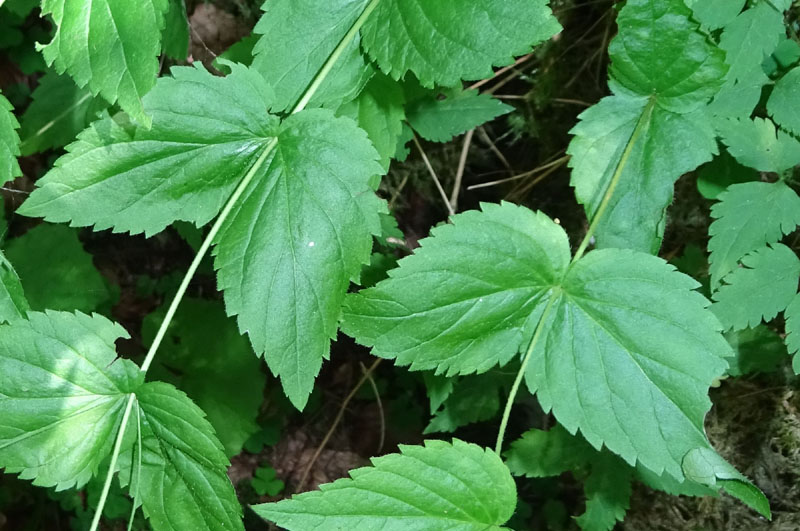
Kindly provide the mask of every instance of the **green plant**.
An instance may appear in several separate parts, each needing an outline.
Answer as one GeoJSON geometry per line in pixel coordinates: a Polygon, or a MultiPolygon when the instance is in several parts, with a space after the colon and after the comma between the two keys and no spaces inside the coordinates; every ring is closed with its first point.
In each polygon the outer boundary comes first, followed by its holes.
{"type": "MultiPolygon", "coordinates": [[[[487,78],[560,30],[545,0],[474,0],[467,6],[455,0],[267,0],[249,65],[216,59],[224,78],[197,66],[177,66],[158,79],[158,55],[186,56],[186,21],[181,1],[149,0],[125,10],[113,1],[43,0],[42,10],[56,25],[52,42],[40,48],[51,69],[38,87],[20,127],[7,100],[0,95],[0,181],[20,176],[17,155],[28,154],[62,145],[80,131],[16,213],[54,223],[152,237],[177,222],[209,226],[184,277],[168,290],[173,301],[146,321],[147,353],[141,364],[118,358],[115,342],[129,333],[94,310],[111,296],[77,247],[64,260],[83,286],[95,283],[88,299],[37,293],[44,281],[28,280],[24,237],[70,229],[46,225],[10,242],[0,264],[0,357],[0,466],[41,486],[68,489],[104,478],[91,528],[97,529],[116,475],[154,529],[242,529],[242,509],[226,473],[228,462],[254,434],[264,382],[239,335],[214,302],[183,299],[210,250],[226,311],[279,380],[289,401],[302,411],[339,328],[382,359],[424,374],[434,417],[426,433],[447,432],[502,412],[494,449],[455,439],[404,447],[316,491],[253,507],[257,514],[288,529],[364,527],[371,529],[499,529],[511,519],[517,503],[515,476],[546,477],[569,471],[585,481],[586,510],[576,521],[584,529],[610,529],[626,515],[633,479],[672,494],[716,495],[723,489],[769,519],[770,507],[763,493],[713,449],[704,430],[709,388],[741,361],[721,332],[755,326],[785,310],[788,350],[800,351],[800,260],[780,240],[800,223],[791,170],[800,162],[797,68],[783,18],[789,1],[725,2],[628,0],[618,13],[619,34],[609,43],[611,94],[583,112],[568,150],[575,194],[590,222],[573,253],[566,231],[546,214],[504,201],[454,215],[400,262],[372,252],[397,240],[397,226],[375,189],[391,164],[417,136],[443,143],[513,109],[462,84],[487,78]],[[750,166],[738,184],[720,184],[709,246],[712,303],[698,291],[700,283],[658,257],[676,179],[706,163],[750,166]],[[513,407],[526,392],[559,422],[549,431],[533,429],[507,447],[504,442],[513,407]],[[44,120],[55,96],[70,103],[54,122],[44,120]],[[239,384],[253,392],[242,400],[224,393],[239,384]]],[[[260,469],[252,485],[260,495],[279,492],[274,469],[260,469]]]]}

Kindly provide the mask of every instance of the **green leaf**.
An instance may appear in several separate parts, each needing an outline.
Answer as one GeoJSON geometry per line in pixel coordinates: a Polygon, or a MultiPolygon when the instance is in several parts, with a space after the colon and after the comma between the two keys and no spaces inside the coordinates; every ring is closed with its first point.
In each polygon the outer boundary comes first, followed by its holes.
{"type": "Polygon", "coordinates": [[[430,440],[423,446],[400,446],[400,453],[372,459],[373,466],[350,471],[351,478],[320,486],[320,491],[309,492],[281,502],[253,506],[256,513],[290,531],[314,529],[344,529],[356,526],[363,531],[389,531],[415,529],[434,531],[497,531],[512,515],[517,502],[515,485],[507,469],[493,451],[455,439],[452,443],[430,440]]]}
{"type": "Polygon", "coordinates": [[[187,396],[170,385],[162,382],[151,382],[142,386],[136,393],[138,410],[132,414],[133,423],[139,417],[142,441],[141,470],[138,469],[138,449],[133,449],[121,455],[120,470],[132,471],[130,477],[123,472],[122,481],[130,483],[130,492],[139,494],[144,512],[155,531],[167,530],[174,531],[193,529],[244,530],[241,519],[242,510],[226,472],[229,464],[223,450],[204,414],[187,396]]]}
{"type": "Polygon", "coordinates": [[[584,485],[584,490],[587,497],[585,512],[575,519],[582,530],[587,531],[610,531],[617,523],[623,520],[629,507],[631,492],[631,481],[634,469],[628,466],[617,457],[607,452],[603,452],[593,459],[591,472],[584,485]]]}
{"type": "Polygon", "coordinates": [[[213,62],[213,66],[222,72],[229,74],[231,69],[226,62],[238,63],[247,66],[251,66],[253,59],[253,51],[255,46],[259,39],[258,34],[250,34],[233,44],[216,58],[213,62]]]}
{"type": "Polygon", "coordinates": [[[725,70],[722,51],[711,44],[690,18],[691,13],[681,0],[633,0],[626,3],[618,17],[619,33],[608,47],[612,62],[609,85],[614,93],[580,115],[581,122],[571,131],[575,135],[569,147],[572,182],[578,200],[583,204],[590,218],[594,217],[615,174],[619,181],[609,200],[607,213],[597,227],[596,235],[598,247],[630,248],[651,252],[657,251],[663,234],[665,210],[672,200],[674,182],[683,174],[710,160],[718,150],[706,103],[719,89],[725,70]]]}
{"type": "Polygon", "coordinates": [[[552,285],[557,284],[569,262],[569,244],[565,233],[545,215],[508,203],[498,205],[482,204],[483,212],[469,211],[451,218],[452,224],[435,227],[414,254],[400,261],[400,267],[390,272],[390,278],[373,287],[347,297],[342,330],[362,344],[371,347],[374,355],[395,360],[398,365],[410,365],[412,370],[436,370],[437,374],[453,375],[485,372],[496,365],[504,365],[517,353],[523,340],[525,322],[536,318],[535,311],[552,285]]]}
{"type": "Polygon", "coordinates": [[[704,27],[713,30],[721,28],[732,22],[745,6],[746,0],[687,0],[687,2],[693,10],[694,16],[704,27]]]}
{"type": "Polygon", "coordinates": [[[785,27],[783,19],[783,14],[771,6],[769,2],[763,1],[758,3],[753,7],[739,14],[733,21],[726,25],[720,37],[720,46],[726,53],[726,62],[730,67],[727,78],[731,80],[740,82],[750,76],[754,66],[762,63],[765,57],[771,54],[777,46],[781,35],[785,36],[785,27]]]}
{"type": "Polygon", "coordinates": [[[430,414],[435,414],[453,392],[456,378],[448,378],[444,376],[438,375],[432,372],[424,372],[423,377],[427,393],[430,400],[430,414]]]}
{"type": "Polygon", "coordinates": [[[430,141],[437,142],[448,142],[458,135],[512,111],[513,107],[507,105],[487,94],[479,94],[477,90],[462,91],[458,90],[447,91],[447,97],[441,99],[436,95],[432,94],[428,97],[419,100],[412,103],[407,110],[409,123],[419,135],[430,141]]]}
{"type": "Polygon", "coordinates": [[[63,146],[74,140],[77,135],[109,105],[101,98],[93,96],[87,88],[79,88],[69,76],[50,71],[40,79],[39,84],[32,94],[33,101],[22,116],[20,134],[22,140],[21,151],[24,156],[63,146]]]}
{"type": "Polygon", "coordinates": [[[604,444],[632,465],[637,461],[659,474],[663,470],[681,480],[680,460],[689,449],[708,444],[703,427],[703,417],[711,405],[707,395],[708,388],[727,366],[723,359],[730,355],[730,348],[719,332],[720,324],[706,308],[708,301],[693,290],[699,286],[693,279],[677,272],[661,259],[640,253],[622,250],[601,250],[590,253],[573,265],[561,285],[561,293],[554,294],[551,312],[542,323],[542,337],[533,352],[525,377],[531,393],[536,393],[545,411],[552,410],[559,421],[571,432],[580,429],[584,437],[597,448],[604,444]]]}
{"type": "MultiPolygon", "coordinates": [[[[729,367],[727,374],[734,377],[755,373],[763,373],[775,371],[785,359],[786,351],[783,341],[777,333],[763,325],[759,325],[754,328],[747,328],[741,331],[729,332],[726,336],[734,351],[734,357],[728,359],[729,367]]],[[[787,307],[786,314],[788,319],[789,311],[787,307]]],[[[787,337],[787,344],[791,341],[787,337]]]]}
{"type": "Polygon", "coordinates": [[[5,2],[0,3],[0,5],[10,12],[20,17],[25,18],[39,4],[39,0],[5,0],[5,2]]]}
{"type": "Polygon", "coordinates": [[[785,341],[789,352],[792,356],[792,366],[795,374],[800,374],[800,355],[797,354],[800,350],[800,294],[797,294],[785,310],[785,328],[786,334],[785,341]]]}
{"type": "Polygon", "coordinates": [[[564,429],[559,423],[547,431],[535,429],[530,430],[524,433],[521,438],[513,442],[505,455],[507,464],[513,475],[537,478],[556,476],[583,466],[591,462],[597,456],[597,451],[580,436],[571,434],[564,429]]]}
{"type": "Polygon", "coordinates": [[[715,220],[709,228],[710,271],[712,288],[716,290],[722,278],[735,268],[739,260],[745,255],[765,245],[777,242],[783,235],[791,233],[800,223],[800,197],[783,182],[769,183],[757,182],[730,185],[726,191],[719,195],[719,201],[711,208],[711,215],[715,220]]]}
{"type": "Polygon", "coordinates": [[[767,103],[767,110],[775,122],[796,135],[800,135],[800,111],[797,107],[796,103],[800,100],[800,67],[793,69],[784,76],[776,83],[772,93],[767,103]]]}
{"type": "Polygon", "coordinates": [[[162,36],[162,50],[165,55],[178,61],[183,61],[187,58],[189,50],[190,32],[189,24],[184,0],[168,0],[169,4],[165,16],[165,24],[162,36]]]}
{"type": "Polygon", "coordinates": [[[462,80],[476,80],[492,76],[492,66],[504,66],[512,63],[514,57],[528,53],[533,46],[551,37],[561,29],[544,0],[508,0],[501,2],[490,0],[473,0],[467,9],[460,0],[382,0],[362,29],[364,47],[383,72],[397,79],[403,78],[410,70],[426,88],[437,85],[456,86],[462,80]]]}
{"type": "Polygon", "coordinates": [[[514,205],[483,205],[484,212],[468,212],[452,217],[452,224],[435,228],[415,255],[400,261],[400,267],[375,287],[347,297],[343,330],[371,348],[374,354],[417,369],[449,374],[482,372],[513,357],[529,343],[535,325],[549,306],[525,377],[530,389],[571,433],[579,429],[595,448],[603,444],[632,464],[637,460],[658,473],[664,470],[681,480],[680,460],[688,450],[706,444],[702,418],[710,406],[706,390],[723,371],[731,349],[719,331],[722,327],[707,307],[708,301],[693,290],[699,285],[658,258],[632,251],[606,250],[591,252],[567,269],[570,248],[564,230],[544,216],[514,205]]]}
{"type": "Polygon", "coordinates": [[[10,240],[6,247],[6,255],[14,265],[31,306],[35,310],[50,309],[54,310],[92,312],[110,300],[111,296],[105,280],[93,265],[92,256],[85,251],[78,237],[77,231],[63,225],[41,224],[20,237],[10,240]]]}
{"type": "Polygon", "coordinates": [[[34,485],[53,486],[59,490],[82,486],[94,475],[110,451],[129,394],[142,383],[138,368],[128,360],[117,360],[113,341],[129,335],[120,327],[100,316],[57,312],[38,313],[30,312],[27,321],[17,321],[12,325],[0,326],[0,447],[0,465],[11,473],[19,473],[22,479],[34,479],[34,485]]]}
{"type": "Polygon", "coordinates": [[[172,77],[162,78],[145,99],[145,109],[153,118],[152,129],[122,127],[109,117],[99,121],[80,135],[78,141],[68,147],[69,153],[57,160],[54,168],[36,183],[38,187],[17,212],[29,216],[41,216],[52,222],[70,222],[74,226],[94,226],[96,231],[111,228],[116,232],[155,234],[176,220],[190,221],[200,226],[211,220],[219,211],[239,181],[276,133],[277,119],[265,113],[271,101],[269,88],[258,74],[241,66],[233,66],[233,73],[226,78],[214,77],[198,64],[198,68],[178,67],[172,69],[172,77]]]}
{"type": "Polygon", "coordinates": [[[144,0],[131,3],[114,0],[96,0],[87,4],[84,0],[42,0],[42,16],[50,14],[57,29],[50,44],[39,46],[48,66],[54,66],[59,73],[68,72],[80,87],[88,85],[93,95],[101,94],[109,102],[119,102],[121,108],[146,127],[150,125],[150,116],[143,107],[142,98],[154,86],[159,68],[158,56],[161,50],[161,29],[164,24],[164,14],[168,6],[167,0],[144,0]]]}
{"type": "Polygon", "coordinates": [[[740,165],[726,150],[722,150],[719,156],[715,157],[712,161],[699,168],[697,172],[697,189],[704,198],[713,200],[717,198],[731,185],[759,180],[759,174],[755,170],[740,165]]]}
{"type": "MultiPolygon", "coordinates": [[[[252,353],[249,343],[239,333],[234,321],[227,318],[221,302],[198,299],[184,299],[171,323],[159,353],[154,371],[160,369],[163,374],[159,379],[172,383],[188,394],[206,414],[228,456],[239,455],[244,444],[259,428],[255,421],[264,398],[265,376],[260,369],[260,362],[252,353]]],[[[166,311],[166,306],[146,317],[142,329],[142,339],[147,344],[151,343],[166,311]]]]}
{"type": "Polygon", "coordinates": [[[216,260],[219,287],[224,291],[228,314],[237,314],[240,331],[247,332],[257,354],[267,353],[265,358],[273,373],[280,376],[285,392],[300,410],[307,401],[323,359],[328,356],[330,340],[335,336],[342,303],[350,282],[357,277],[362,265],[369,260],[373,236],[382,230],[378,213],[386,209],[369,186],[370,177],[382,173],[377,154],[364,133],[348,118],[336,118],[328,110],[312,109],[291,116],[283,122],[277,134],[277,145],[217,237],[216,260]]]}
{"type": "Polygon", "coordinates": [[[257,468],[254,478],[251,483],[256,493],[262,496],[275,496],[281,492],[284,489],[285,485],[283,481],[276,478],[276,473],[275,469],[269,466],[257,468]]]}
{"type": "Polygon", "coordinates": [[[740,259],[744,267],[736,269],[723,279],[723,283],[713,296],[715,302],[712,309],[726,328],[737,330],[758,325],[762,320],[769,321],[786,308],[797,292],[800,275],[800,261],[792,250],[781,244],[774,244],[755,251],[740,259]]]}
{"type": "Polygon", "coordinates": [[[13,107],[4,96],[0,93],[0,185],[21,175],[21,171],[16,157],[20,155],[19,142],[19,138],[16,129],[20,126],[12,112],[13,107]]]}
{"type": "Polygon", "coordinates": [[[434,417],[425,429],[422,434],[455,432],[458,428],[472,423],[485,421],[494,417],[500,409],[500,392],[503,387],[507,387],[505,379],[489,373],[484,375],[475,375],[462,377],[455,383],[453,392],[445,399],[442,411],[436,411],[434,417]]]}
{"type": "Polygon", "coordinates": [[[747,505],[758,512],[767,519],[771,519],[771,514],[769,502],[761,491],[713,450],[709,448],[697,448],[687,453],[683,461],[683,469],[687,478],[698,483],[712,487],[721,488],[747,505]]]}
{"type": "Polygon", "coordinates": [[[800,163],[800,141],[783,131],[777,128],[771,120],[762,118],[746,119],[729,118],[717,121],[716,125],[723,142],[728,147],[728,151],[742,164],[756,169],[760,171],[780,173],[800,163]]]}
{"type": "Polygon", "coordinates": [[[18,276],[12,265],[8,261],[0,250],[0,324],[20,318],[24,318],[26,313],[29,309],[29,305],[24,295],[23,289],[18,276]]]}
{"type": "MultiPolygon", "coordinates": [[[[254,48],[253,68],[261,73],[275,90],[276,97],[272,107],[274,111],[283,111],[294,106],[366,6],[368,0],[333,0],[322,2],[315,0],[268,0],[263,7],[265,12],[253,31],[262,36],[254,48]]],[[[357,36],[347,47],[320,89],[311,100],[311,105],[335,107],[356,97],[369,79],[373,70],[367,66],[359,50],[360,40],[357,36]]]]}
{"type": "Polygon", "coordinates": [[[404,105],[405,101],[401,87],[395,81],[377,72],[366,86],[357,99],[342,106],[336,111],[338,116],[346,116],[355,120],[359,127],[366,131],[370,140],[380,155],[380,164],[386,172],[397,150],[397,144],[403,130],[403,121],[405,117],[404,105]]]}

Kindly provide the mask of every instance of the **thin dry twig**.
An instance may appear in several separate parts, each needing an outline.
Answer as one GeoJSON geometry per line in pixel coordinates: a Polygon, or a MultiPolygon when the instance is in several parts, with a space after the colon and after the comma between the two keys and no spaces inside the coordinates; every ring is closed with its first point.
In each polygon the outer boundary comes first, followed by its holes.
{"type": "Polygon", "coordinates": [[[475,130],[474,128],[466,133],[458,165],[453,188],[450,199],[450,204],[453,210],[457,212],[458,210],[458,200],[469,151],[475,130]]]}
{"type": "Polygon", "coordinates": [[[532,58],[533,54],[531,53],[519,58],[513,64],[500,69],[491,77],[477,82],[469,86],[467,90],[471,90],[478,89],[484,85],[501,76],[510,70],[522,64],[532,58]]]}
{"type": "MultiPolygon", "coordinates": [[[[477,189],[489,187],[529,177],[543,171],[555,169],[564,164],[570,157],[567,155],[528,171],[506,178],[469,186],[467,189],[469,191],[477,189]]],[[[549,173],[545,172],[544,176],[549,175],[549,173]]],[[[536,179],[541,180],[542,176],[540,176],[536,179]]]]}
{"type": "Polygon", "coordinates": [[[511,173],[515,172],[507,159],[504,155],[499,149],[483,127],[479,127],[478,131],[481,138],[483,140],[505,168],[511,173]]]}
{"type": "Polygon", "coordinates": [[[343,417],[346,409],[350,402],[366,381],[370,378],[372,374],[382,361],[379,357],[364,373],[361,378],[343,401],[331,426],[313,455],[306,466],[299,482],[295,489],[295,493],[301,492],[307,481],[313,467],[322,452],[327,445],[343,417]]]}
{"type": "Polygon", "coordinates": [[[367,380],[371,387],[375,397],[379,414],[380,426],[380,430],[379,443],[376,451],[376,455],[380,455],[383,449],[385,441],[386,428],[385,413],[379,391],[372,375],[369,373],[367,368],[364,364],[359,362],[363,374],[367,376],[367,380]]]}
{"type": "Polygon", "coordinates": [[[415,134],[413,138],[414,143],[420,153],[428,171],[432,178],[439,193],[451,216],[455,214],[455,213],[446,194],[430,161],[415,134]]]}

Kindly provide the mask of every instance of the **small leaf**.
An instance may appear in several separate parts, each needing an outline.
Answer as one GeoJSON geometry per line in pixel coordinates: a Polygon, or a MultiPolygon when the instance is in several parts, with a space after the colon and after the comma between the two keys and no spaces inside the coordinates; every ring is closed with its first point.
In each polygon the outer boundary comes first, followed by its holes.
{"type": "Polygon", "coordinates": [[[714,200],[718,198],[730,185],[759,180],[759,175],[757,171],[739,164],[726,150],[722,150],[719,156],[715,157],[712,161],[699,168],[697,172],[697,189],[704,198],[714,200]]]}
{"type": "Polygon", "coordinates": [[[162,50],[165,55],[177,61],[183,61],[187,58],[189,50],[190,33],[190,29],[184,0],[168,0],[169,5],[165,17],[165,25],[162,34],[162,50]]]}
{"type": "Polygon", "coordinates": [[[780,173],[800,163],[800,142],[785,132],[776,128],[771,120],[762,118],[746,119],[729,119],[719,120],[716,124],[719,133],[728,150],[740,163],[761,171],[780,173]]]}
{"type": "Polygon", "coordinates": [[[685,457],[683,461],[683,468],[687,479],[711,487],[721,488],[767,518],[771,520],[771,513],[769,502],[761,491],[756,487],[744,476],[728,463],[712,449],[703,447],[691,450],[685,457]]]}
{"type": "Polygon", "coordinates": [[[521,438],[513,442],[505,455],[507,465],[514,475],[535,478],[557,476],[563,473],[589,464],[597,455],[597,451],[580,436],[571,434],[564,429],[559,423],[547,431],[535,429],[530,430],[524,433],[521,438]]]}
{"type": "Polygon", "coordinates": [[[615,456],[607,452],[603,452],[593,460],[591,472],[584,485],[584,491],[587,497],[585,512],[576,518],[578,524],[583,531],[609,531],[615,527],[616,523],[623,520],[629,507],[632,489],[631,481],[634,469],[627,465],[615,456]]]}
{"type": "Polygon", "coordinates": [[[766,56],[772,53],[777,46],[781,35],[785,35],[785,27],[782,14],[765,1],[758,3],[753,7],[741,13],[725,27],[720,37],[720,46],[726,53],[726,63],[731,66],[728,75],[728,79],[738,81],[744,80],[750,75],[753,66],[761,64],[766,56]]]}
{"type": "Polygon", "coordinates": [[[444,402],[443,410],[437,412],[422,434],[454,432],[459,428],[472,423],[485,421],[490,419],[496,415],[500,409],[500,392],[504,387],[508,387],[506,379],[498,375],[488,374],[460,377],[454,386],[454,390],[444,402]]]}
{"type": "Polygon", "coordinates": [[[724,278],[722,286],[713,294],[714,304],[711,308],[727,329],[739,330],[749,327],[754,327],[762,321],[770,321],[781,311],[787,307],[797,292],[800,275],[800,261],[792,250],[780,243],[761,248],[743,257],[741,261],[744,267],[736,269],[724,278]]]}
{"type": "Polygon", "coordinates": [[[132,493],[138,493],[145,513],[155,531],[179,531],[191,529],[213,529],[244,530],[241,519],[242,510],[226,472],[229,464],[223,450],[204,414],[187,396],[170,385],[162,382],[149,382],[137,391],[138,412],[132,413],[132,419],[141,418],[142,456],[142,469],[138,471],[138,456],[133,460],[135,449],[121,455],[120,466],[121,471],[133,471],[131,476],[124,473],[123,482],[128,483],[132,493]]]}
{"type": "Polygon", "coordinates": [[[20,155],[19,142],[19,138],[16,129],[20,126],[12,112],[13,107],[4,96],[0,93],[0,185],[21,175],[21,171],[16,158],[20,155]]]}
{"type": "Polygon", "coordinates": [[[275,134],[277,119],[264,112],[271,102],[270,89],[257,73],[237,65],[232,74],[224,78],[213,76],[196,63],[199,67],[174,67],[171,77],[162,78],[145,99],[145,109],[153,118],[152,129],[123,127],[107,116],[79,135],[78,141],[67,147],[68,153],[56,161],[55,167],[37,182],[37,188],[17,212],[29,216],[41,216],[52,222],[70,222],[74,226],[94,226],[95,230],[111,228],[116,232],[155,234],[176,220],[190,221],[200,226],[210,221],[219,211],[238,183],[275,134]]]}
{"type": "MultiPolygon", "coordinates": [[[[368,0],[330,0],[323,2],[316,0],[270,0],[263,5],[265,12],[253,31],[261,36],[253,51],[254,55],[253,68],[261,73],[276,91],[276,99],[272,107],[274,111],[283,111],[294,106],[366,6],[368,0]]],[[[360,39],[356,37],[347,47],[311,103],[335,107],[356,97],[369,79],[373,70],[366,65],[359,50],[360,39]]]]}
{"type": "Polygon", "coordinates": [[[56,28],[52,41],[44,46],[39,45],[46,62],[60,73],[68,72],[80,87],[88,85],[93,95],[101,94],[109,102],[118,102],[123,109],[143,125],[149,126],[150,118],[142,103],[142,98],[154,86],[159,67],[158,59],[161,49],[161,29],[164,24],[164,14],[168,6],[167,0],[143,0],[130,3],[117,0],[95,0],[87,4],[84,0],[42,0],[42,16],[51,15],[56,28]]]}
{"type": "Polygon", "coordinates": [[[239,330],[248,333],[255,352],[263,354],[273,373],[280,376],[285,392],[298,409],[304,407],[324,358],[328,357],[330,340],[335,336],[342,303],[349,285],[370,257],[373,235],[381,233],[379,213],[386,209],[369,185],[369,178],[382,173],[377,154],[364,133],[348,118],[334,118],[332,111],[313,109],[292,115],[282,123],[277,134],[277,145],[217,237],[216,260],[219,287],[224,290],[227,312],[238,315],[239,330]]]}
{"type": "Polygon", "coordinates": [[[718,198],[719,202],[711,208],[711,215],[715,220],[709,228],[710,240],[708,246],[712,289],[717,289],[722,278],[735,268],[739,260],[747,254],[767,244],[772,244],[793,231],[800,223],[800,197],[783,182],[769,183],[757,182],[730,185],[718,198]]]}
{"type": "Polygon", "coordinates": [[[512,111],[513,107],[507,105],[487,94],[479,94],[477,90],[462,91],[458,90],[447,91],[447,97],[441,99],[432,93],[428,97],[417,100],[410,105],[407,111],[409,123],[419,135],[430,141],[437,142],[448,142],[455,137],[496,118],[512,111]]]}
{"type": "Polygon", "coordinates": [[[695,17],[702,25],[711,30],[719,29],[732,22],[745,6],[746,0],[687,0],[687,4],[692,8],[695,17]]]}
{"type": "Polygon", "coordinates": [[[54,310],[90,312],[96,310],[103,304],[111,300],[111,296],[105,280],[93,265],[92,256],[85,251],[78,237],[77,231],[62,225],[41,224],[20,237],[8,241],[6,255],[14,265],[24,287],[27,298],[33,310],[54,310]]]}
{"type": "Polygon", "coordinates": [[[797,354],[800,352],[800,294],[794,296],[791,302],[785,310],[785,317],[786,321],[785,325],[786,333],[785,341],[789,352],[792,356],[792,366],[795,374],[800,374],[800,355],[797,354]]]}
{"type": "Polygon", "coordinates": [[[309,492],[281,502],[253,506],[256,513],[290,531],[314,529],[345,529],[354,527],[366,531],[397,531],[422,528],[428,531],[481,531],[498,530],[512,515],[517,502],[514,482],[499,457],[490,450],[457,440],[451,443],[429,440],[422,446],[400,446],[400,453],[372,459],[373,466],[350,471],[351,478],[320,486],[320,491],[309,492]]]}
{"type": "Polygon", "coordinates": [[[18,276],[12,265],[0,250],[0,324],[24,317],[26,313],[29,309],[29,305],[24,295],[23,289],[18,276]]]}
{"type": "MultiPolygon", "coordinates": [[[[740,331],[732,332],[725,334],[734,351],[734,357],[728,359],[729,367],[727,374],[736,377],[747,374],[772,372],[776,370],[785,359],[786,353],[786,348],[783,341],[779,335],[765,325],[759,325],[753,328],[747,328],[740,331]]],[[[786,312],[787,318],[787,331],[789,328],[789,308],[786,312]]],[[[787,336],[787,345],[789,340],[787,336]]]]}
{"type": "Polygon", "coordinates": [[[369,289],[347,297],[342,330],[360,343],[373,348],[373,355],[396,360],[397,365],[411,365],[412,370],[436,370],[437,374],[453,375],[485,372],[496,365],[507,363],[519,350],[523,337],[522,328],[553,285],[557,284],[569,261],[569,244],[565,233],[546,216],[509,203],[498,205],[482,204],[483,212],[469,211],[451,218],[452,224],[434,228],[415,254],[400,261],[400,267],[390,272],[390,278],[369,289]]]}
{"type": "Polygon", "coordinates": [[[101,97],[93,97],[88,88],[79,88],[67,74],[59,75],[52,70],[41,78],[37,87],[32,94],[33,101],[22,116],[20,134],[22,141],[21,150],[23,155],[29,155],[57,147],[61,147],[74,140],[77,134],[85,129],[87,125],[109,106],[101,97]]]}
{"type": "Polygon", "coordinates": [[[405,117],[404,106],[405,101],[402,90],[396,82],[381,74],[375,74],[358,97],[350,103],[346,103],[337,110],[337,115],[350,117],[357,123],[359,127],[365,130],[380,156],[380,163],[384,170],[388,170],[391,161],[394,157],[397,150],[397,144],[403,129],[403,121],[405,117]]]}
{"type": "Polygon", "coordinates": [[[424,372],[423,377],[427,393],[430,400],[430,413],[435,414],[453,392],[456,378],[449,378],[430,372],[424,372]]]}
{"type": "Polygon", "coordinates": [[[110,452],[128,397],[142,383],[138,367],[124,359],[116,360],[115,339],[129,337],[121,327],[98,315],[92,316],[59,312],[36,313],[30,312],[27,321],[21,320],[0,327],[0,466],[10,473],[19,473],[22,479],[34,479],[35,485],[55,487],[59,490],[84,485],[95,473],[110,452]]]}
{"type": "Polygon", "coordinates": [[[472,0],[467,9],[460,0],[383,0],[368,19],[362,31],[364,47],[383,72],[397,79],[403,78],[410,70],[426,88],[437,85],[456,86],[462,80],[483,79],[492,76],[492,67],[511,64],[515,56],[528,54],[533,46],[551,37],[561,29],[545,0],[472,0]]]}
{"type": "Polygon", "coordinates": [[[772,93],[767,103],[767,109],[774,120],[784,128],[790,131],[796,135],[800,135],[800,111],[795,104],[800,98],[800,66],[793,69],[784,76],[776,83],[772,93]]]}

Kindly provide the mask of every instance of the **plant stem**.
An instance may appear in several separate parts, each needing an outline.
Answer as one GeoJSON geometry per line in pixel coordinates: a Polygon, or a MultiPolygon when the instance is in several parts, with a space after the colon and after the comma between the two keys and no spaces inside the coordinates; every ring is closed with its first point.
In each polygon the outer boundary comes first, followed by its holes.
{"type": "Polygon", "coordinates": [[[129,396],[127,403],[121,422],[118,434],[112,454],[106,479],[98,502],[98,506],[93,518],[90,529],[92,531],[96,531],[98,528],[103,509],[108,496],[114,475],[118,458],[120,454],[125,432],[135,399],[135,394],[131,393],[129,396]]]}
{"type": "Polygon", "coordinates": [[[380,0],[371,0],[364,10],[331,54],[308,88],[305,93],[296,106],[292,111],[292,114],[302,111],[307,105],[316,93],[339,59],[358,33],[370,15],[377,6],[380,0]]]}
{"type": "Polygon", "coordinates": [[[534,350],[544,328],[543,325],[549,315],[553,305],[560,296],[560,289],[552,293],[540,318],[519,370],[512,385],[505,407],[498,432],[495,448],[495,452],[499,455],[501,454],[503,443],[505,433],[514,401],[518,392],[534,350]]]}
{"type": "Polygon", "coordinates": [[[161,343],[183,297],[193,277],[211,246],[215,238],[243,193],[260,169],[268,156],[277,145],[277,138],[274,138],[267,146],[242,180],[224,206],[189,267],[172,301],[143,362],[141,366],[141,372],[147,372],[161,343]]]}
{"type": "Polygon", "coordinates": [[[635,145],[649,123],[656,101],[654,97],[651,97],[637,123],[627,143],[623,153],[618,162],[605,193],[593,217],[588,230],[577,250],[571,262],[572,265],[579,260],[585,252],[588,245],[609,205],[615,191],[635,145]]]}
{"type": "MultiPolygon", "coordinates": [[[[222,227],[228,218],[244,192],[255,177],[272,151],[276,148],[278,141],[277,137],[269,142],[229,198],[206,237],[183,278],[141,366],[140,373],[146,373],[150,367],[157,351],[194,275],[205,257],[222,227]]],[[[359,32],[369,16],[381,0],[371,0],[362,13],[334,50],[292,111],[292,114],[302,111],[307,106],[347,47],[359,32]]],[[[101,496],[93,518],[91,531],[97,530],[113,477],[133,404],[135,400],[135,394],[131,394],[117,435],[109,469],[101,496]]],[[[4,0],[0,0],[1,5],[4,0]]]]}

